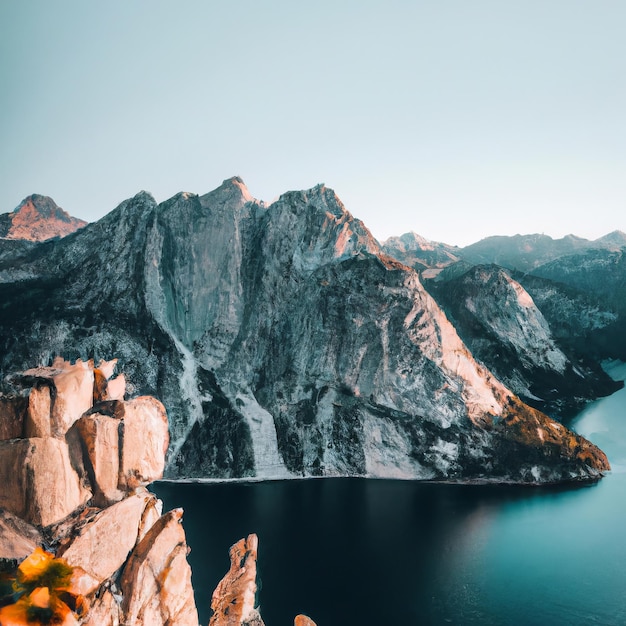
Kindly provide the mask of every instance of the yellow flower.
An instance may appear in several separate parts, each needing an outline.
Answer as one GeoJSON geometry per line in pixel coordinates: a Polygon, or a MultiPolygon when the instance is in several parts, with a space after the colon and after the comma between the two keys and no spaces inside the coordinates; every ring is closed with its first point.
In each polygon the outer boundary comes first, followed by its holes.
{"type": "Polygon", "coordinates": [[[46,587],[37,589],[28,596],[24,596],[15,603],[0,609],[0,626],[78,626],[78,622],[68,606],[49,592],[46,587]]]}
{"type": "Polygon", "coordinates": [[[64,559],[57,559],[51,554],[37,547],[33,553],[22,562],[18,568],[16,585],[18,586],[17,591],[23,590],[29,594],[35,587],[47,587],[50,589],[67,589],[69,585],[73,569],[64,559]]]}
{"type": "Polygon", "coordinates": [[[64,559],[58,559],[38,547],[31,555],[19,565],[13,587],[14,593],[20,596],[16,602],[0,609],[0,626],[78,626],[78,622],[69,604],[81,613],[87,608],[83,597],[73,593],[69,589],[73,569],[64,559]]]}

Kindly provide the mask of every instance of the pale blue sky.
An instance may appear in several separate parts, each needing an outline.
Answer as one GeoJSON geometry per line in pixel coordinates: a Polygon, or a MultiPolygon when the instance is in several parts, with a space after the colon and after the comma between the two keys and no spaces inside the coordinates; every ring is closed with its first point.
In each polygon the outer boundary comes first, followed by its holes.
{"type": "Polygon", "coordinates": [[[463,245],[492,234],[544,232],[557,238],[571,232],[591,239],[626,226],[626,8],[624,0],[476,0],[382,1],[142,0],[54,0],[1,0],[0,15],[0,212],[10,211],[29,193],[49,194],[67,211],[92,222],[143,188],[161,201],[182,190],[205,194],[230,176],[241,175],[254,197],[270,201],[285,191],[326,183],[379,239],[413,230],[430,239],[463,245]]]}

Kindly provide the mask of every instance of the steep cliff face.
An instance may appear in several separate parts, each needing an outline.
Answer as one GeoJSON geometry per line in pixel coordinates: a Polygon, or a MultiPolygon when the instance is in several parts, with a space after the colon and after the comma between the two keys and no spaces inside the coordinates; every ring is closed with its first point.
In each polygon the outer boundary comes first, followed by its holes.
{"type": "Polygon", "coordinates": [[[0,215],[0,237],[12,240],[43,241],[48,239],[65,236],[85,226],[87,222],[71,216],[57,205],[50,197],[34,194],[24,199],[13,212],[0,215]]]}
{"type": "Polygon", "coordinates": [[[207,195],[180,194],[159,205],[145,192],[123,203],[105,218],[44,249],[37,247],[21,256],[18,263],[0,265],[0,340],[3,371],[19,367],[27,353],[38,355],[44,363],[52,350],[72,357],[117,354],[137,391],[159,395],[168,409],[171,438],[166,475],[184,477],[283,477],[307,475],[360,475],[423,478],[540,481],[594,476],[608,467],[605,456],[578,437],[583,456],[568,444],[570,433],[548,448],[512,435],[505,423],[517,406],[515,398],[469,352],[413,270],[385,255],[364,226],[347,212],[333,191],[323,186],[285,194],[269,207],[253,199],[240,179],[234,177],[207,195]]]}
{"type": "MultiPolygon", "coordinates": [[[[566,417],[577,412],[591,399],[611,393],[619,387],[594,362],[570,356],[561,349],[546,319],[528,292],[502,268],[494,265],[474,267],[461,276],[444,283],[435,283],[431,288],[438,301],[444,306],[463,339],[476,357],[484,363],[512,390],[527,403],[557,417],[566,417]]],[[[581,304],[577,302],[575,319],[580,318],[581,304]]]]}

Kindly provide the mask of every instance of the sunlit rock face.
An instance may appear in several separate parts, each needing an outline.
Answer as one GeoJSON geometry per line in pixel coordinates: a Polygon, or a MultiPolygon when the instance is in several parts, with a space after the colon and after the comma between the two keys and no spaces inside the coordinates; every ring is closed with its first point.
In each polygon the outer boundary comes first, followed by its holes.
{"type": "MultiPolygon", "coordinates": [[[[5,397],[0,419],[9,419],[15,436],[0,442],[0,578],[12,574],[19,563],[44,546],[49,558],[62,558],[71,569],[71,579],[63,589],[85,598],[80,623],[95,626],[197,626],[198,622],[187,555],[188,549],[182,524],[182,509],[162,514],[162,502],[146,490],[146,484],[162,477],[168,438],[167,419],[162,403],[153,398],[110,399],[108,384],[112,379],[115,362],[103,363],[96,369],[92,361],[72,363],[56,358],[53,366],[31,369],[10,378],[16,386],[36,385],[5,397]],[[39,392],[43,388],[49,391],[46,402],[40,402],[39,392]],[[33,423],[47,432],[32,436],[33,423]],[[32,420],[33,395],[38,418],[32,420]],[[78,406],[87,409],[74,420],[78,406]],[[90,381],[89,394],[85,394],[85,381],[90,381]],[[21,429],[12,423],[21,419],[21,429]]],[[[65,623],[79,624],[71,615],[65,623]]],[[[120,391],[119,382],[114,384],[116,396],[120,391]]],[[[48,586],[41,591],[49,597],[48,586]]],[[[3,604],[11,600],[3,594],[3,604]]]]}
{"type": "Polygon", "coordinates": [[[231,547],[229,552],[230,562],[230,568],[213,592],[211,606],[213,613],[208,626],[265,626],[255,606],[257,587],[257,560],[258,538],[254,533],[245,538],[239,541],[231,547]]]}
{"type": "Polygon", "coordinates": [[[123,596],[122,607],[125,618],[124,623],[130,626],[142,626],[146,624],[188,626],[197,626],[198,618],[191,583],[191,570],[187,561],[188,549],[182,524],[182,509],[176,509],[165,514],[157,520],[135,547],[126,564],[120,582],[120,586],[123,596]]]}
{"type": "Polygon", "coordinates": [[[52,238],[63,237],[85,226],[87,222],[71,216],[57,205],[50,197],[34,194],[24,199],[13,212],[0,215],[0,238],[33,241],[44,241],[52,238]]]}
{"type": "Polygon", "coordinates": [[[0,482],[3,486],[0,492],[0,508],[15,514],[31,524],[46,526],[58,521],[86,502],[92,494],[84,488],[77,473],[72,465],[67,444],[62,440],[50,437],[17,439],[0,442],[0,482]]]}
{"type": "Polygon", "coordinates": [[[287,477],[313,475],[355,475],[429,479],[557,480],[594,477],[608,465],[602,453],[581,458],[567,445],[545,448],[512,438],[503,424],[514,396],[484,366],[476,362],[434,300],[425,291],[415,271],[385,255],[364,225],[346,210],[333,191],[321,185],[306,191],[286,193],[270,206],[253,199],[239,178],[232,178],[207,195],[180,194],[159,205],[145,191],[126,201],[104,218],[69,237],[22,255],[18,264],[0,264],[0,296],[6,304],[0,311],[0,358],[3,371],[21,367],[29,353],[45,364],[55,352],[74,357],[119,357],[133,393],[156,395],[164,403],[171,423],[166,475],[174,477],[287,477]]]}
{"type": "MultiPolygon", "coordinates": [[[[477,358],[488,366],[504,384],[526,402],[554,416],[562,417],[574,414],[591,399],[613,392],[618,386],[595,363],[564,354],[548,322],[528,292],[502,268],[494,265],[480,265],[474,267],[461,276],[448,281],[430,284],[431,289],[450,317],[466,344],[477,358]]],[[[576,310],[577,317],[581,316],[580,306],[576,310]]]]}

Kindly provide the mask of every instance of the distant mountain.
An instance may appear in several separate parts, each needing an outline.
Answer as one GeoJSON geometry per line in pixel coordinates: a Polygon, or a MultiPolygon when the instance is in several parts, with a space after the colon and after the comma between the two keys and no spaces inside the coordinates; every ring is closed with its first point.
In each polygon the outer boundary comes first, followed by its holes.
{"type": "Polygon", "coordinates": [[[13,212],[0,215],[0,238],[12,240],[42,241],[59,237],[63,237],[85,226],[87,222],[71,216],[57,205],[51,197],[34,194],[24,199],[13,212]]]}
{"type": "MultiPolygon", "coordinates": [[[[526,402],[553,416],[566,417],[578,413],[589,400],[612,393],[622,385],[611,380],[593,360],[582,358],[582,354],[573,350],[573,346],[565,342],[571,349],[566,354],[548,322],[528,292],[501,267],[494,265],[478,265],[444,283],[440,282],[429,285],[434,296],[443,307],[471,352],[491,370],[506,385],[526,402]]],[[[614,319],[609,312],[600,317],[596,312],[596,326],[609,324],[614,319]]],[[[578,320],[582,315],[582,303],[578,301],[574,317],[578,320]]],[[[562,296],[558,308],[563,318],[562,296]]]]}
{"type": "Polygon", "coordinates": [[[560,257],[534,268],[531,275],[545,278],[568,285],[582,292],[593,294],[601,298],[605,304],[612,306],[615,310],[626,311],[626,247],[617,250],[601,249],[590,249],[578,254],[560,257]]]}
{"type": "Polygon", "coordinates": [[[593,478],[609,466],[605,456],[596,447],[524,403],[475,360],[433,298],[424,289],[416,272],[385,254],[364,225],[347,211],[333,191],[323,186],[286,193],[269,206],[252,198],[240,178],[231,178],[205,196],[182,193],[158,205],[145,191],[126,201],[102,219],[62,239],[38,244],[0,263],[0,377],[60,354],[66,358],[118,358],[136,392],[154,394],[165,403],[171,423],[167,473],[169,477],[258,478],[350,475],[426,479],[536,482],[593,478]]]}
{"type": "Polygon", "coordinates": [[[556,259],[594,249],[616,250],[626,246],[626,235],[620,231],[615,232],[593,241],[570,235],[557,240],[542,234],[489,237],[460,249],[457,253],[460,258],[472,264],[496,264],[511,269],[523,271],[530,271],[539,266],[556,259]]]}
{"type": "Polygon", "coordinates": [[[626,247],[626,233],[619,230],[616,230],[592,242],[595,245],[592,247],[604,248],[611,250],[615,250],[626,247]]]}
{"type": "MultiPolygon", "coordinates": [[[[421,250],[429,244],[418,235],[412,234],[389,240],[398,243],[385,249],[390,255],[416,268],[430,292],[451,312],[452,301],[444,300],[446,289],[443,283],[450,283],[450,288],[474,267],[493,264],[505,268],[510,275],[527,289],[547,321],[555,339],[561,348],[569,352],[574,361],[583,358],[598,361],[607,358],[626,359],[626,233],[616,230],[598,239],[591,241],[570,235],[556,240],[544,235],[504,236],[490,237],[464,248],[453,248],[444,244],[432,244],[436,250],[447,250],[460,260],[447,264],[436,257],[429,257],[421,250]]],[[[557,394],[571,395],[569,391],[556,385],[557,394]]],[[[593,397],[592,389],[588,388],[581,397],[593,397]]],[[[488,366],[496,371],[497,367],[487,359],[488,366]]],[[[506,315],[505,301],[500,310],[506,315]]],[[[497,296],[495,292],[484,297],[497,296]]]]}
{"type": "Polygon", "coordinates": [[[413,232],[408,232],[399,237],[392,237],[383,242],[381,247],[384,252],[417,271],[434,270],[431,274],[435,275],[441,269],[459,261],[458,248],[443,243],[433,242],[428,240],[413,232]]]}
{"type": "MultiPolygon", "coordinates": [[[[599,310],[608,310],[616,316],[612,323],[593,329],[586,338],[587,349],[592,350],[600,358],[613,358],[626,359],[626,247],[617,249],[590,249],[580,253],[559,258],[535,268],[530,275],[564,285],[578,293],[595,300],[599,310]]],[[[610,237],[614,242],[615,238],[612,233],[610,237]]]]}

